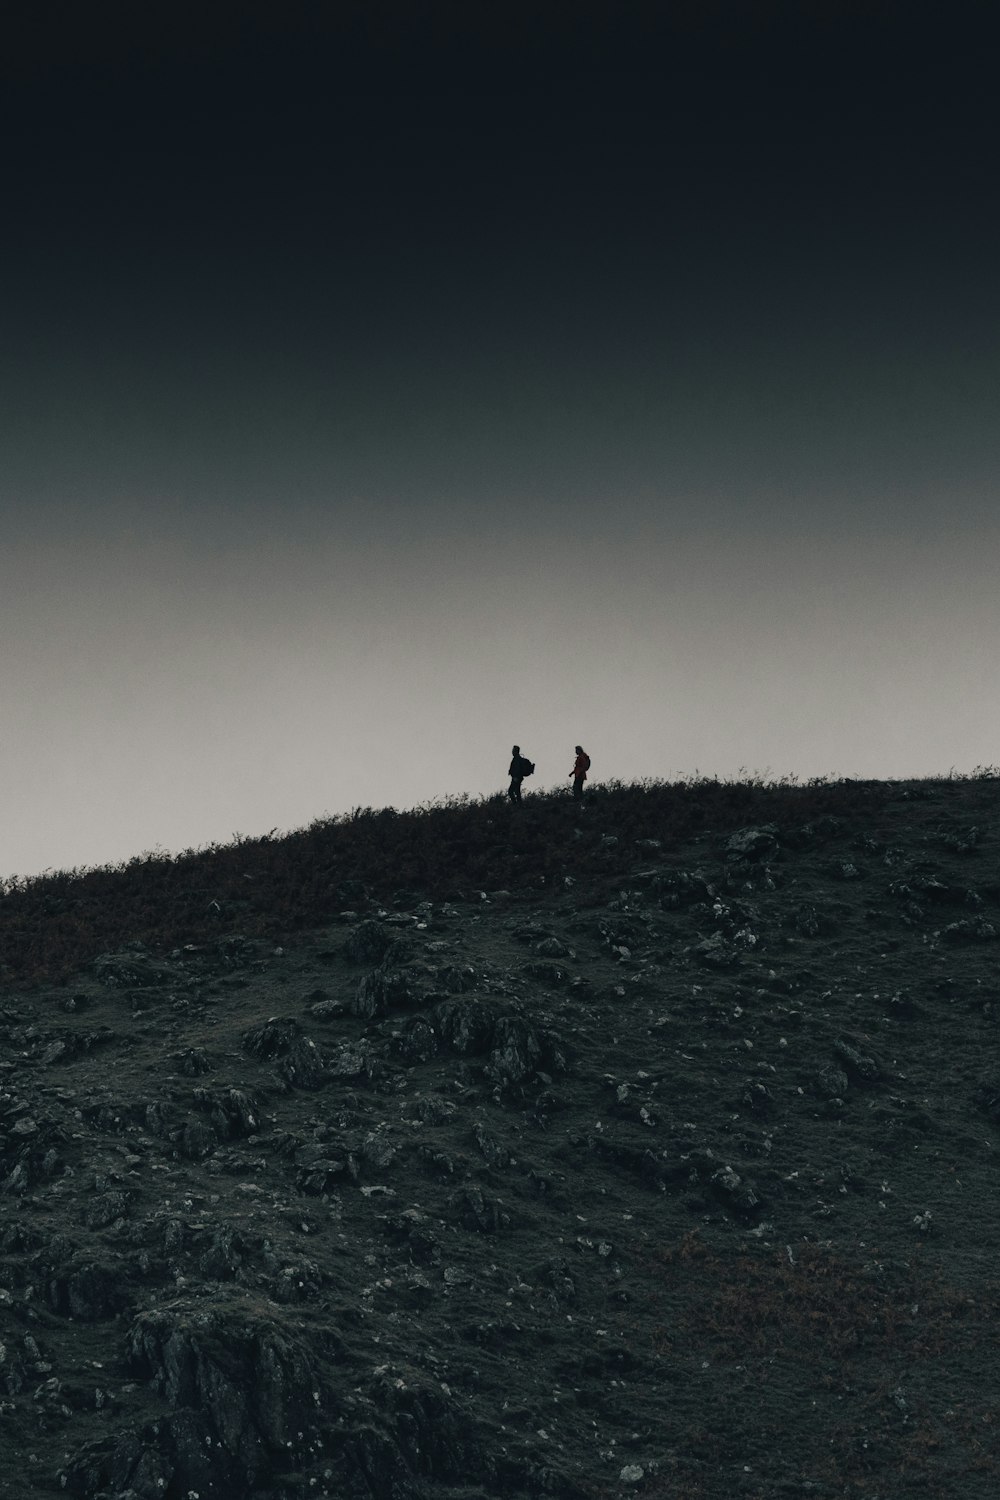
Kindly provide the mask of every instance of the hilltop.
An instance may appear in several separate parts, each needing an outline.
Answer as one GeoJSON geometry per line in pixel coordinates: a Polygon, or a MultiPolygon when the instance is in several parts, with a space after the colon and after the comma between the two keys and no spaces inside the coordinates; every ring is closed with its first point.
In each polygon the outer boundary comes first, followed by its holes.
{"type": "Polygon", "coordinates": [[[998,1252],[1000,837],[997,779],[989,772],[966,779],[811,784],[701,781],[602,788],[582,812],[564,795],[356,813],[291,834],[6,884],[0,904],[0,1495],[17,1500],[62,1493],[92,1500],[484,1500],[490,1496],[678,1500],[993,1497],[1000,1478],[993,1372],[1000,1319],[998,1252]]]}

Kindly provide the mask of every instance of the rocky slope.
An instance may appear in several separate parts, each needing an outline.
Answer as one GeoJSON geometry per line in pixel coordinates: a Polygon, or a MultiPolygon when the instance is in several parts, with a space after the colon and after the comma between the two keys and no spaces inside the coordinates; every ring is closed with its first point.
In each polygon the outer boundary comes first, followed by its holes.
{"type": "Polygon", "coordinates": [[[660,1496],[676,1500],[995,1495],[1000,1476],[993,1372],[998,1325],[1000,831],[996,781],[978,780],[813,788],[618,788],[581,811],[555,797],[436,811],[422,826],[453,850],[451,874],[404,854],[395,820],[369,819],[363,881],[351,826],[237,852],[248,881],[293,867],[302,896],[239,905],[222,886],[220,851],[185,857],[184,878],[199,898],[158,926],[149,914],[172,871],[168,862],[11,887],[0,903],[5,982],[0,1000],[0,1493],[13,1499],[62,1493],[94,1500],[245,1500],[660,1496]],[[99,952],[100,938],[140,908],[132,940],[99,952]],[[476,887],[462,841],[488,852],[473,868],[515,877],[476,887]],[[63,959],[44,967],[47,931],[63,959]]]}

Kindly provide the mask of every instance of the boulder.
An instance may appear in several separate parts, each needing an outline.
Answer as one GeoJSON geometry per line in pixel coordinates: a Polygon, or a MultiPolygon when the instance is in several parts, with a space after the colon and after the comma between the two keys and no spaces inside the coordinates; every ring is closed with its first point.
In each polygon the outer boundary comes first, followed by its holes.
{"type": "Polygon", "coordinates": [[[412,1006],[419,1003],[421,994],[412,971],[402,968],[393,968],[381,966],[362,978],[350,1007],[352,1014],[367,1019],[385,1015],[390,1009],[402,1006],[412,1006]]]}
{"type": "Polygon", "coordinates": [[[276,1058],[287,1054],[292,1046],[302,1033],[302,1026],[295,1017],[272,1017],[263,1024],[249,1029],[242,1036],[242,1046],[245,1051],[262,1060],[276,1058]]]}
{"type": "Polygon", "coordinates": [[[175,1411],[185,1409],[198,1413],[221,1451],[223,1467],[239,1475],[243,1487],[249,1488],[280,1459],[283,1467],[315,1429],[320,1412],[317,1372],[299,1334],[262,1309],[257,1299],[246,1298],[239,1304],[217,1309],[179,1303],[145,1312],[133,1324],[127,1343],[127,1358],[135,1376],[149,1380],[175,1411]]]}
{"type": "Polygon", "coordinates": [[[189,976],[169,965],[135,953],[105,953],[96,958],[93,965],[95,974],[99,982],[109,987],[126,989],[149,988],[171,984],[190,983],[189,976]]]}
{"type": "Polygon", "coordinates": [[[377,963],[382,959],[394,941],[393,933],[380,922],[373,920],[365,920],[355,927],[344,943],[343,951],[346,958],[352,962],[361,963],[377,963]]]}
{"type": "Polygon", "coordinates": [[[731,835],[725,846],[726,855],[731,858],[746,860],[758,860],[775,854],[778,848],[777,825],[769,824],[756,827],[751,827],[740,830],[731,835]]]}
{"type": "Polygon", "coordinates": [[[494,1007],[481,1001],[459,1000],[446,1000],[437,1007],[435,1014],[438,1032],[447,1046],[461,1055],[478,1055],[487,1051],[492,1041],[497,1019],[497,1012],[494,1007]]]}

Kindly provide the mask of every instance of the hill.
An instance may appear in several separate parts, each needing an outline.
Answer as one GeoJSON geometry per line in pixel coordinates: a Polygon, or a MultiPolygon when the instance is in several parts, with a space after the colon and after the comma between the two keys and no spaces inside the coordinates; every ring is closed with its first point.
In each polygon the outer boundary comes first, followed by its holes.
{"type": "Polygon", "coordinates": [[[993,1373],[1000,1318],[998,1251],[1000,836],[995,778],[768,785],[759,780],[604,788],[583,811],[561,796],[355,813],[293,834],[6,884],[0,902],[0,1492],[12,1500],[60,1493],[97,1500],[484,1500],[490,1496],[742,1500],[995,1496],[1000,1475],[993,1373]]]}

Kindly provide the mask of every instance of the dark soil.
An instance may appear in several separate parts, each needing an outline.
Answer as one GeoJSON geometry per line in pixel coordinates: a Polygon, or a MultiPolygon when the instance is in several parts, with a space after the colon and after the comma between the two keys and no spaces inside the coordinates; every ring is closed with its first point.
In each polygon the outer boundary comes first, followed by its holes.
{"type": "Polygon", "coordinates": [[[10,886],[0,902],[5,983],[0,998],[0,1495],[14,1499],[61,1493],[96,1500],[249,1500],[643,1496],[675,1500],[990,1498],[1000,1491],[995,1351],[1000,1333],[1000,1056],[1000,826],[995,780],[789,786],[614,788],[581,810],[562,797],[356,817],[290,837],[10,886]]]}

